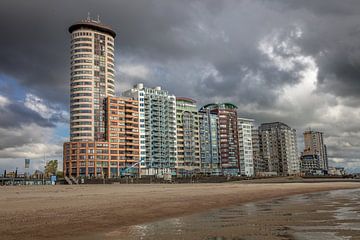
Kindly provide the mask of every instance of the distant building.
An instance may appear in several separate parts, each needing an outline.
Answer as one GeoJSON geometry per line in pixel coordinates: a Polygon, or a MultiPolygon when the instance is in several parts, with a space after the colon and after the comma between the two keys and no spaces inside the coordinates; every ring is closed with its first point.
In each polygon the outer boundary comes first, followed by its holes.
{"type": "Polygon", "coordinates": [[[319,162],[319,155],[315,154],[305,154],[307,155],[302,155],[300,159],[301,159],[301,172],[305,174],[306,175],[319,175],[319,173],[323,173],[321,175],[325,174],[321,170],[319,162]]]}
{"type": "Polygon", "coordinates": [[[208,104],[201,108],[200,112],[208,112],[217,116],[218,120],[218,139],[219,149],[220,165],[222,173],[226,175],[237,175],[241,173],[240,165],[239,152],[238,130],[237,107],[230,103],[221,103],[219,104],[208,104]]]}
{"type": "Polygon", "coordinates": [[[239,157],[240,161],[241,175],[252,176],[254,176],[254,162],[253,155],[252,134],[252,129],[254,120],[252,119],[240,118],[239,116],[238,121],[238,130],[239,138],[238,136],[239,146],[239,157]]]}
{"type": "Polygon", "coordinates": [[[219,175],[221,172],[219,151],[218,130],[218,119],[219,119],[217,114],[211,113],[210,109],[202,108],[199,112],[199,126],[200,146],[200,150],[201,170],[203,173],[215,175],[219,175]]]}
{"type": "Polygon", "coordinates": [[[338,176],[342,176],[346,175],[346,173],[344,167],[329,167],[328,169],[328,173],[329,175],[338,176]]]}
{"type": "Polygon", "coordinates": [[[308,163],[308,159],[313,158],[314,163],[316,161],[318,162],[313,166],[318,168],[317,169],[317,170],[321,170],[326,172],[328,169],[328,161],[326,145],[324,143],[323,137],[323,133],[321,132],[309,130],[304,132],[304,150],[302,153],[301,162],[304,167],[302,167],[302,171],[308,171],[309,169],[308,163]]]}
{"type": "Polygon", "coordinates": [[[261,144],[261,154],[263,158],[268,164],[268,171],[272,172],[276,172],[280,176],[292,175],[300,173],[300,165],[298,156],[297,151],[296,134],[296,130],[291,128],[287,125],[283,123],[279,122],[274,122],[272,123],[264,123],[259,127],[259,131],[261,144]]]}
{"type": "Polygon", "coordinates": [[[267,161],[265,161],[261,154],[261,143],[259,134],[259,130],[253,126],[252,127],[251,132],[252,142],[253,153],[254,171],[255,175],[263,175],[263,173],[268,172],[268,166],[267,161]]]}
{"type": "Polygon", "coordinates": [[[187,98],[176,97],[176,109],[177,131],[177,158],[176,165],[177,175],[183,176],[185,175],[189,175],[200,172],[201,163],[200,158],[200,150],[199,127],[199,116],[195,100],[187,98]]]}
{"type": "Polygon", "coordinates": [[[136,85],[131,89],[124,92],[123,95],[138,100],[140,113],[139,117],[140,121],[140,147],[141,169],[141,175],[162,175],[166,173],[176,175],[177,144],[176,127],[176,96],[169,94],[167,90],[162,90],[161,87],[149,88],[140,83],[136,85]]]}
{"type": "Polygon", "coordinates": [[[42,179],[44,176],[44,172],[43,172],[39,170],[35,170],[33,174],[32,173],[31,178],[38,179],[42,179]]]}

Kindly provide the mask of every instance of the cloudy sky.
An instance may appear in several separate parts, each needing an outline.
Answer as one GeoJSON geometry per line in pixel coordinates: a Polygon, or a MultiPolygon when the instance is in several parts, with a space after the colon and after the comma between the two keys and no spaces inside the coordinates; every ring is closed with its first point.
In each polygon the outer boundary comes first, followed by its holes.
{"type": "Polygon", "coordinates": [[[72,23],[87,17],[89,11],[95,18],[99,15],[102,22],[111,26],[117,32],[116,45],[117,94],[140,82],[151,87],[160,85],[176,95],[194,98],[200,105],[220,101],[232,102],[237,105],[241,116],[255,119],[258,123],[274,121],[281,121],[297,129],[300,151],[302,147],[302,131],[310,127],[324,132],[330,159],[330,165],[351,168],[360,167],[360,123],[360,1],[356,0],[243,0],[175,1],[167,0],[59,1],[37,0],[28,1],[4,0],[0,2],[0,28],[2,33],[0,40],[0,170],[19,167],[22,171],[25,157],[32,159],[32,169],[39,168],[45,160],[62,158],[62,142],[68,140],[70,59],[70,36],[67,30],[72,23]]]}

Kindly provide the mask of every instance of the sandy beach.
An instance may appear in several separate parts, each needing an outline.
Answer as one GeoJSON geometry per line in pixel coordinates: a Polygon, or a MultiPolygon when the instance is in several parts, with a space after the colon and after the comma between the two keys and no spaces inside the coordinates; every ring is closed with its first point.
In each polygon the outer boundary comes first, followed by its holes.
{"type": "Polygon", "coordinates": [[[47,186],[26,186],[0,187],[0,235],[2,239],[80,239],[85,236],[125,226],[144,223],[171,217],[182,216],[205,211],[211,209],[226,207],[231,205],[304,193],[341,189],[360,188],[360,183],[333,182],[329,183],[288,183],[266,184],[246,184],[235,182],[234,183],[212,184],[169,184],[119,185],[121,184],[107,185],[47,186]]]}

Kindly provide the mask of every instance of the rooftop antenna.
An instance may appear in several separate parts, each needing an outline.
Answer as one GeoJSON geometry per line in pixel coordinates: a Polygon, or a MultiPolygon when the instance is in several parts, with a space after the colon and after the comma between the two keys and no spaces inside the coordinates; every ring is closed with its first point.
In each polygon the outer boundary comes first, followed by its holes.
{"type": "Polygon", "coordinates": [[[87,21],[90,21],[90,12],[88,12],[87,21]]]}

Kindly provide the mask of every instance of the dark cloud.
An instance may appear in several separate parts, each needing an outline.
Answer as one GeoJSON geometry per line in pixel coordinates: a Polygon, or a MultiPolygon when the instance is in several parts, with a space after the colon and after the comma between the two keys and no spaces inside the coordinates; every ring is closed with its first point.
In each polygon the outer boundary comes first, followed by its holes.
{"type": "MultiPolygon", "coordinates": [[[[69,42],[70,38],[67,28],[73,23],[86,17],[89,11],[95,18],[98,13],[103,22],[113,27],[117,34],[116,44],[117,66],[140,66],[144,74],[132,74],[128,71],[118,71],[117,86],[128,87],[140,81],[149,86],[161,85],[176,95],[187,96],[198,100],[199,105],[212,101],[232,101],[238,105],[241,113],[262,122],[283,121],[298,129],[299,134],[307,126],[319,126],[339,140],[347,138],[337,133],[344,131],[355,132],[358,118],[355,114],[349,121],[339,115],[340,107],[347,114],[355,110],[360,101],[360,41],[360,3],[356,0],[307,0],[303,1],[293,0],[231,0],[191,1],[145,0],[133,1],[127,0],[91,1],[20,1],[14,0],[0,2],[0,26],[3,34],[0,40],[0,73],[15,79],[25,92],[30,92],[57,107],[58,112],[68,111],[69,95],[69,42]],[[317,70],[316,89],[307,90],[309,83],[302,83],[314,63],[317,70]],[[300,89],[292,91],[287,89],[300,85],[300,89]],[[305,91],[314,91],[313,95],[305,91]]],[[[7,118],[0,117],[0,127],[9,127],[35,122],[45,127],[58,122],[66,122],[66,116],[53,114],[50,120],[41,119],[40,114],[13,104],[13,110],[6,108],[7,118]]],[[[337,158],[348,153],[334,148],[332,155],[337,158]]],[[[349,158],[354,159],[355,149],[350,148],[349,158]]],[[[5,89],[0,89],[0,94],[4,93],[5,89]]],[[[126,89],[116,89],[120,92],[126,89]]]]}
{"type": "Polygon", "coordinates": [[[169,30],[172,26],[186,20],[186,12],[178,10],[182,4],[186,6],[186,2],[172,3],[165,1],[107,1],[105,5],[97,1],[67,1],[54,1],[56,2],[40,1],[27,2],[21,1],[1,1],[0,6],[0,14],[2,19],[0,26],[6,36],[0,39],[1,50],[0,55],[0,71],[15,78],[23,85],[31,89],[37,95],[55,102],[68,103],[69,81],[69,56],[70,41],[67,29],[73,23],[82,19],[86,18],[88,12],[92,13],[94,18],[98,13],[105,23],[111,25],[118,34],[117,46],[122,49],[127,48],[144,49],[161,47],[163,49],[158,53],[174,54],[179,49],[174,46],[169,30]]]}
{"type": "Polygon", "coordinates": [[[4,106],[0,106],[0,128],[18,128],[24,125],[28,125],[33,123],[39,126],[44,127],[55,127],[54,121],[50,119],[46,119],[42,117],[39,113],[32,110],[24,106],[24,104],[15,102],[4,106]]]}
{"type": "MultiPolygon", "coordinates": [[[[1,38],[0,43],[3,48],[1,54],[0,71],[14,77],[23,85],[29,88],[40,97],[64,104],[68,104],[69,54],[69,36],[67,29],[70,24],[86,17],[88,12],[101,15],[104,22],[112,26],[118,34],[117,43],[117,50],[121,56],[122,51],[137,53],[151,61],[165,62],[169,59],[176,59],[187,60],[192,57],[215,63],[223,75],[233,74],[242,62],[257,63],[257,56],[253,56],[252,49],[256,48],[256,40],[262,33],[258,30],[256,36],[247,37],[245,32],[254,27],[241,24],[241,35],[235,32],[234,26],[226,25],[226,19],[216,22],[211,19],[225,14],[231,4],[241,7],[238,3],[229,1],[222,2],[216,1],[210,1],[206,4],[193,1],[180,2],[174,1],[107,1],[105,5],[95,1],[80,2],[66,1],[57,2],[37,1],[29,3],[13,1],[1,3],[0,15],[7,20],[0,22],[1,29],[8,34],[5,38],[1,38]],[[232,38],[230,43],[223,42],[220,34],[228,34],[232,38]]],[[[231,20],[235,22],[247,20],[233,12],[232,12],[231,20]]],[[[245,6],[261,11],[261,5],[246,3],[245,6]]],[[[260,15],[265,15],[270,13],[265,9],[260,15]]]]}
{"type": "Polygon", "coordinates": [[[284,8],[300,9],[304,9],[318,15],[341,16],[358,15],[360,7],[358,0],[346,0],[342,1],[334,0],[327,0],[325,4],[323,0],[304,0],[300,1],[296,0],[288,0],[286,1],[280,0],[277,2],[281,3],[284,8]]]}
{"type": "MultiPolygon", "coordinates": [[[[325,4],[321,1],[212,1],[205,3],[198,1],[188,1],[184,2],[153,0],[151,1],[109,1],[102,3],[95,1],[78,2],[68,1],[55,2],[35,1],[29,3],[17,1],[2,2],[0,11],[2,18],[7,20],[0,22],[1,29],[8,34],[0,40],[2,48],[1,54],[0,71],[14,77],[23,85],[31,89],[39,96],[64,105],[68,104],[69,78],[69,35],[66,28],[72,23],[86,17],[88,11],[95,15],[99,14],[105,23],[111,25],[118,34],[117,43],[117,52],[121,56],[122,52],[137,54],[148,61],[164,63],[170,59],[187,61],[194,58],[214,65],[226,82],[218,92],[219,97],[234,92],[234,86],[240,84],[244,90],[249,86],[241,84],[244,72],[240,68],[242,67],[262,75],[265,80],[262,86],[271,89],[276,89],[284,84],[296,83],[298,69],[282,72],[262,64],[264,60],[257,50],[257,43],[274,29],[289,28],[293,22],[300,22],[306,30],[304,37],[298,42],[306,53],[316,56],[320,67],[320,84],[325,83],[323,87],[326,91],[337,89],[339,95],[358,92],[357,87],[348,89],[341,82],[355,83],[358,76],[357,63],[349,58],[348,53],[354,54],[353,47],[357,48],[358,36],[349,32],[356,22],[349,22],[360,6],[354,1],[344,4],[332,0],[325,4]],[[355,44],[344,53],[344,49],[335,45],[339,40],[339,35],[355,44]],[[336,21],[335,28],[332,21],[336,21]],[[347,12],[349,16],[342,14],[347,12]]],[[[209,89],[219,90],[217,85],[212,86],[209,80],[209,89]]],[[[269,90],[270,98],[273,94],[269,90]]]]}

